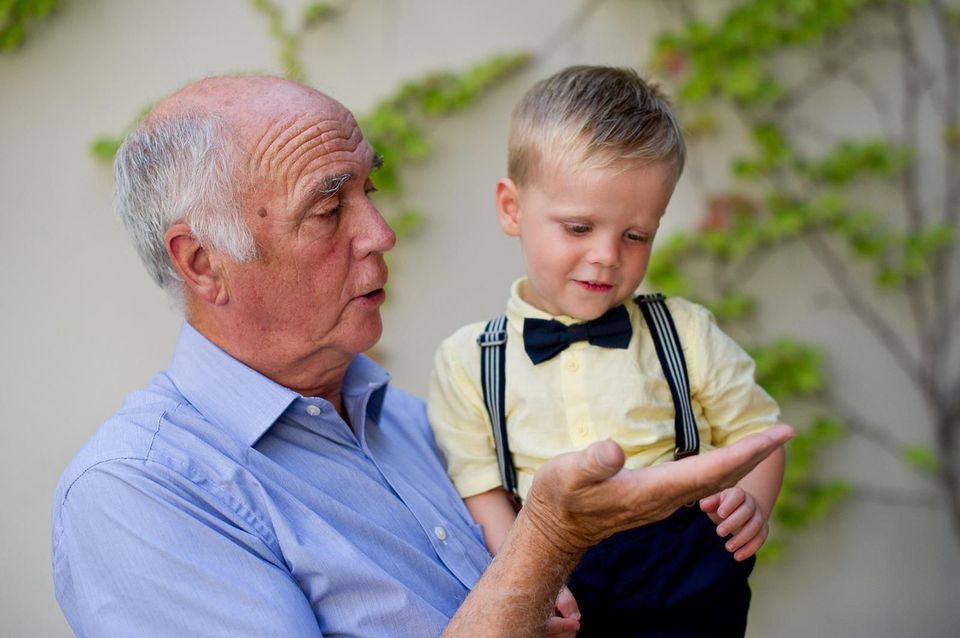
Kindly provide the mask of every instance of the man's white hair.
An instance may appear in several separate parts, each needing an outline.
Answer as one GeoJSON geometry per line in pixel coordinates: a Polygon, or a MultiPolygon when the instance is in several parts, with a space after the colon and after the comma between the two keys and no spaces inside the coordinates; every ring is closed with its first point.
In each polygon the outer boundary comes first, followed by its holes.
{"type": "Polygon", "coordinates": [[[115,158],[116,210],[132,238],[136,248],[151,277],[178,303],[182,302],[183,282],[167,255],[165,233],[173,224],[182,221],[190,227],[195,238],[207,249],[226,254],[238,261],[248,261],[256,257],[256,246],[239,204],[233,174],[237,149],[233,136],[221,119],[211,115],[180,114],[143,123],[125,139],[115,158]]]}

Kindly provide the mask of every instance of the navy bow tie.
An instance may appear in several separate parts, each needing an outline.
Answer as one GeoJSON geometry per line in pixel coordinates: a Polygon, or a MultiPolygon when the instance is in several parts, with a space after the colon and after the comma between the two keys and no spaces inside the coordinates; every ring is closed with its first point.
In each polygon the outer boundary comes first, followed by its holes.
{"type": "Polygon", "coordinates": [[[598,318],[584,323],[567,326],[558,321],[525,318],[523,330],[524,347],[531,360],[535,365],[552,358],[561,352],[574,342],[587,340],[590,344],[605,347],[627,349],[632,333],[632,329],[628,312],[624,305],[619,305],[598,318]]]}

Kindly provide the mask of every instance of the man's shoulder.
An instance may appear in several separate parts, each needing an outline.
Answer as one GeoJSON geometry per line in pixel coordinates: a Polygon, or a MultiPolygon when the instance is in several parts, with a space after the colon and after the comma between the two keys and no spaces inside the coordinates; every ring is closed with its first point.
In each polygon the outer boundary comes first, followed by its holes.
{"type": "Polygon", "coordinates": [[[184,401],[164,373],[155,376],[147,387],[128,394],[120,409],[99,426],[75,455],[61,475],[56,492],[56,505],[65,499],[72,484],[93,468],[112,464],[128,464],[150,460],[161,422],[180,408],[184,401]]]}

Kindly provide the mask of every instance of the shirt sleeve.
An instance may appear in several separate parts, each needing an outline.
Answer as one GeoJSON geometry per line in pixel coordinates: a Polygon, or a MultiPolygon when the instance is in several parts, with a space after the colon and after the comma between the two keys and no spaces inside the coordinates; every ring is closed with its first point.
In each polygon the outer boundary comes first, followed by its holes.
{"type": "Polygon", "coordinates": [[[289,636],[318,637],[322,635],[310,603],[268,543],[235,520],[236,515],[249,516],[249,512],[232,512],[200,487],[151,461],[123,459],[101,463],[87,470],[71,486],[57,511],[53,555],[56,596],[76,635],[101,637],[218,635],[243,637],[289,636]]]}
{"type": "Polygon", "coordinates": [[[693,400],[699,402],[710,428],[712,445],[718,447],[730,444],[752,433],[761,431],[779,421],[779,406],[755,380],[755,364],[752,358],[718,326],[714,316],[705,308],[687,301],[677,300],[689,320],[687,333],[692,355],[687,363],[691,371],[691,392],[693,400]]]}
{"type": "Polygon", "coordinates": [[[437,441],[446,458],[450,477],[461,496],[466,498],[500,486],[501,482],[490,422],[482,397],[482,389],[479,385],[480,351],[475,339],[483,325],[465,327],[443,342],[436,353],[428,397],[428,416],[437,441]]]}

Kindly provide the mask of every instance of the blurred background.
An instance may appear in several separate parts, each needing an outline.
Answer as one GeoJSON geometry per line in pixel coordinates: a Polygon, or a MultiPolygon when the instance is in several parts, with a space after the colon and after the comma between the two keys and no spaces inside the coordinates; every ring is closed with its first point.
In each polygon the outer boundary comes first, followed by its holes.
{"type": "Polygon", "coordinates": [[[755,573],[749,637],[954,636],[960,621],[960,265],[956,250],[960,195],[960,3],[954,0],[522,0],[350,0],[322,3],[291,0],[8,0],[0,2],[0,433],[3,514],[0,520],[0,635],[54,638],[71,635],[52,594],[49,517],[54,483],[72,455],[127,394],[167,365],[181,319],[147,277],[112,210],[111,158],[118,140],[152,103],[191,80],[214,74],[260,72],[295,77],[335,97],[358,115],[366,134],[387,158],[377,201],[401,237],[393,253],[384,337],[375,352],[400,387],[424,396],[434,348],[459,325],[498,315],[522,266],[518,244],[500,233],[493,205],[493,184],[504,174],[510,109],[530,84],[571,63],[629,66],[662,83],[677,103],[690,145],[689,163],[660,230],[644,289],[685,295],[711,306],[727,330],[756,355],[760,380],[777,397],[800,435],[790,446],[790,465],[771,540],[755,573]]]}

